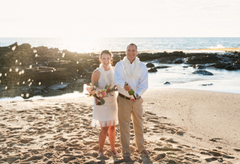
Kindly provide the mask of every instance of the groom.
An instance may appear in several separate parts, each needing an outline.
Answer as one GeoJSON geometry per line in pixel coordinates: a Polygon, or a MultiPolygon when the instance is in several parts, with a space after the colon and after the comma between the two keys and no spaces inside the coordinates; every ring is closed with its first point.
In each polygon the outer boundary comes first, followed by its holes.
{"type": "Polygon", "coordinates": [[[120,127],[120,137],[122,145],[124,159],[128,161],[131,160],[130,155],[130,120],[132,115],[132,117],[135,135],[136,144],[140,152],[144,154],[149,154],[145,149],[144,145],[143,128],[143,117],[142,119],[143,113],[142,101],[141,95],[147,90],[148,86],[148,71],[146,66],[144,63],[140,62],[137,56],[138,52],[137,47],[133,42],[127,46],[126,53],[126,57],[124,57],[122,61],[118,62],[115,67],[114,80],[115,85],[117,85],[119,94],[117,99],[118,103],[118,115],[120,127]],[[132,89],[135,93],[136,99],[135,99],[129,95],[128,91],[132,89]]]}

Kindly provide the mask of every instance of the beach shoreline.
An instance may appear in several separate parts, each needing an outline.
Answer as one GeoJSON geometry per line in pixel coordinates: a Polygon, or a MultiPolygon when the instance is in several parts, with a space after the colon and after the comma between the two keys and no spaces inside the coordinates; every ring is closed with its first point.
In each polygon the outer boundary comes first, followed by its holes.
{"type": "MultiPolygon", "coordinates": [[[[0,98],[13,97],[20,96],[25,99],[32,97],[42,95],[40,96],[60,95],[66,93],[72,93],[76,91],[82,92],[82,85],[90,82],[92,72],[99,67],[99,53],[83,53],[73,52],[66,50],[61,50],[58,48],[49,48],[44,46],[34,47],[28,43],[26,43],[19,45],[16,41],[15,43],[6,47],[0,47],[0,98]]],[[[216,75],[208,79],[218,79],[217,83],[221,85],[220,80],[231,79],[233,81],[223,83],[234,87],[238,85],[236,77],[238,77],[238,70],[240,70],[240,52],[237,52],[238,48],[216,48],[211,50],[211,54],[207,49],[179,51],[179,50],[159,52],[143,51],[139,50],[138,58],[148,66],[149,77],[152,76],[150,83],[158,86],[165,81],[167,81],[173,84],[180,84],[190,82],[198,81],[202,79],[206,79],[207,75],[215,75],[207,70],[216,72],[216,75]],[[160,71],[162,75],[157,77],[158,83],[155,83],[153,75],[158,73],[158,76],[160,71]],[[219,70],[228,71],[229,74],[224,75],[219,70]],[[236,75],[232,75],[230,71],[236,72],[236,75]],[[192,76],[192,74],[197,74],[201,76],[192,76]],[[230,52],[225,52],[230,49],[230,52]],[[201,77],[203,74],[205,77],[201,77]]],[[[125,51],[113,51],[113,66],[125,57],[125,51]]],[[[212,88],[216,86],[215,84],[212,88]]]]}
{"type": "MultiPolygon", "coordinates": [[[[236,163],[240,162],[240,142],[239,138],[240,132],[239,128],[240,109],[238,103],[240,94],[205,91],[182,89],[168,89],[148,89],[143,95],[143,105],[145,112],[143,117],[144,123],[144,130],[145,144],[150,153],[149,157],[140,155],[135,145],[133,129],[131,132],[131,145],[132,157],[135,163],[152,163],[156,162],[175,163],[236,163]]],[[[110,151],[110,146],[107,138],[105,148],[106,159],[100,159],[97,154],[98,146],[98,138],[99,128],[94,128],[90,127],[93,98],[83,97],[75,98],[42,99],[18,101],[8,101],[0,102],[0,108],[1,148],[0,161],[16,163],[18,162],[59,163],[67,163],[71,162],[86,163],[95,163],[103,161],[107,163],[123,162],[121,155],[121,147],[119,139],[119,125],[116,129],[116,149],[120,154],[114,157],[110,151]]]]}
{"type": "MultiPolygon", "coordinates": [[[[145,53],[146,52],[148,53],[165,52],[163,51],[168,52],[173,52],[178,51],[178,52],[180,51],[188,53],[191,52],[202,53],[200,52],[205,53],[211,53],[226,52],[240,52],[240,47],[225,47],[223,48],[209,48],[193,49],[182,49],[170,50],[164,49],[166,50],[142,50],[138,51],[141,53],[145,53]]],[[[121,52],[125,52],[123,51],[118,51],[121,52]]]]}

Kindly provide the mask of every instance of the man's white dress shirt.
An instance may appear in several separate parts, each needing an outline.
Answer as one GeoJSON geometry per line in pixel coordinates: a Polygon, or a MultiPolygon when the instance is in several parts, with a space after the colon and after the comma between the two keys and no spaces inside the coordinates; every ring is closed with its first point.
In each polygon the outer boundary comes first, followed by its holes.
{"type": "Polygon", "coordinates": [[[114,84],[117,85],[118,89],[118,92],[128,97],[130,97],[129,93],[124,89],[125,82],[127,82],[135,92],[135,96],[137,94],[140,96],[147,90],[148,86],[148,70],[145,64],[141,62],[139,62],[137,63],[135,59],[132,65],[128,59],[127,58],[128,67],[130,69],[125,68],[123,60],[117,63],[115,67],[114,78],[114,84]],[[127,75],[127,71],[132,71],[132,74],[134,71],[134,74],[131,76],[130,77],[128,73],[127,75]],[[136,64],[139,64],[137,71],[135,73],[134,68],[136,67],[136,64]]]}

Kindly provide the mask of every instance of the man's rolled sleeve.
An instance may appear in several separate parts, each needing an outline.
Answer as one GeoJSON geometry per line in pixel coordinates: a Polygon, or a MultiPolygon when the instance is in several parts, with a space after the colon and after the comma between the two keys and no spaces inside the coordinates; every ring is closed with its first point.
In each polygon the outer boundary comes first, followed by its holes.
{"type": "Polygon", "coordinates": [[[121,65],[121,63],[120,62],[116,64],[114,74],[114,84],[119,88],[124,88],[125,83],[124,79],[124,75],[122,70],[121,67],[120,63],[121,65]]]}
{"type": "Polygon", "coordinates": [[[136,95],[137,93],[140,97],[148,88],[148,71],[146,66],[144,64],[143,68],[143,72],[140,78],[139,83],[138,85],[136,95]]]}

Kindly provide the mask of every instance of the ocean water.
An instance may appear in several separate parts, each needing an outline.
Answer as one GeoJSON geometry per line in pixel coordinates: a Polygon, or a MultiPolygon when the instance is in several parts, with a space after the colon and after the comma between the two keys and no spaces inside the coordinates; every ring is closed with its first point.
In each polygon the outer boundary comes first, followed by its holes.
{"type": "MultiPolygon", "coordinates": [[[[138,44],[138,50],[188,50],[208,48],[240,47],[240,38],[69,38],[65,39],[61,38],[0,38],[0,47],[7,46],[16,42],[19,44],[28,43],[34,47],[41,46],[52,47],[62,49],[66,49],[70,51],[81,52],[87,52],[100,51],[104,49],[115,50],[125,50],[126,45],[132,42],[138,44]]],[[[206,68],[206,70],[212,72],[214,76],[208,76],[192,74],[195,69],[191,67],[186,68],[182,67],[188,65],[184,64],[161,64],[153,61],[151,62],[157,66],[170,66],[169,68],[163,69],[158,69],[158,72],[154,73],[149,73],[149,89],[164,88],[175,88],[192,89],[213,91],[222,92],[235,93],[240,94],[240,70],[230,71],[222,69],[210,68],[206,68]],[[165,80],[171,83],[168,85],[164,84],[165,80]]],[[[75,97],[83,97],[84,93],[75,92],[59,96],[51,97],[46,97],[36,96],[29,99],[55,98],[64,97],[68,98],[75,97]]],[[[0,101],[17,100],[22,100],[21,96],[13,98],[2,98],[0,101]]]]}
{"type": "Polygon", "coordinates": [[[29,43],[32,47],[43,46],[57,48],[61,50],[66,49],[70,51],[77,52],[87,52],[100,51],[106,49],[114,51],[115,50],[125,50],[127,44],[132,43],[137,44],[139,51],[148,50],[187,50],[209,48],[213,48],[236,47],[240,47],[240,38],[234,38],[0,38],[0,47],[7,46],[12,44],[18,42],[19,45],[25,43],[29,43]]]}
{"type": "Polygon", "coordinates": [[[211,67],[207,67],[205,70],[213,73],[213,76],[197,74],[192,74],[195,70],[197,70],[192,67],[183,68],[188,65],[184,64],[161,64],[152,62],[157,66],[169,66],[169,68],[163,69],[158,69],[158,72],[154,73],[149,73],[149,88],[153,89],[158,88],[175,88],[203,90],[212,91],[232,93],[235,93],[240,94],[240,70],[229,71],[224,69],[218,69],[211,67]],[[169,85],[163,84],[167,81],[171,83],[169,85]]]}

